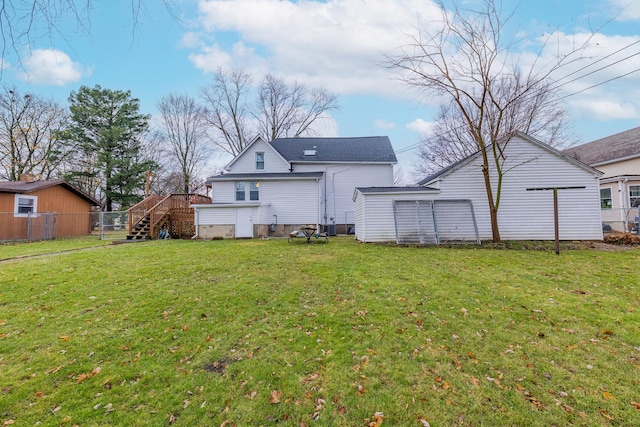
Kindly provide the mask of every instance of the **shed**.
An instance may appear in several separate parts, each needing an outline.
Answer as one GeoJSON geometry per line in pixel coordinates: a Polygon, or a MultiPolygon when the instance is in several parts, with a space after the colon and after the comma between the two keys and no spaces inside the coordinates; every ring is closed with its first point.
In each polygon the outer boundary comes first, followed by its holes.
{"type": "MultiPolygon", "coordinates": [[[[54,237],[65,237],[87,235],[91,233],[91,212],[93,206],[100,206],[98,201],[76,188],[66,181],[60,180],[39,180],[5,181],[0,182],[0,240],[19,240],[29,238],[28,224],[37,225],[37,231],[44,239],[45,227],[49,237],[54,233],[54,237]],[[48,213],[56,216],[44,215],[48,213]]],[[[31,235],[33,240],[39,237],[31,235]]]]}
{"type": "Polygon", "coordinates": [[[432,200],[439,194],[439,190],[432,188],[420,186],[408,186],[406,187],[362,187],[356,188],[353,197],[355,205],[355,239],[364,242],[396,241],[396,227],[394,217],[394,201],[432,200]]]}
{"type": "MultiPolygon", "coordinates": [[[[503,146],[504,175],[498,218],[502,240],[554,240],[554,207],[552,191],[526,191],[535,188],[571,188],[560,192],[558,197],[559,221],[559,239],[564,240],[602,240],[602,225],[601,225],[599,179],[601,172],[523,133],[517,132],[501,142],[503,146]]],[[[428,187],[419,197],[434,200],[468,200],[472,204],[480,240],[492,240],[492,234],[489,208],[482,171],[482,159],[478,152],[422,180],[417,186],[428,187]]],[[[393,241],[395,236],[389,234],[389,225],[393,220],[392,202],[407,196],[407,190],[402,188],[388,188],[377,196],[362,194],[354,196],[360,207],[360,217],[356,225],[356,238],[363,241],[393,241]]],[[[491,178],[495,185],[497,178],[496,170],[490,170],[491,178]]]]}

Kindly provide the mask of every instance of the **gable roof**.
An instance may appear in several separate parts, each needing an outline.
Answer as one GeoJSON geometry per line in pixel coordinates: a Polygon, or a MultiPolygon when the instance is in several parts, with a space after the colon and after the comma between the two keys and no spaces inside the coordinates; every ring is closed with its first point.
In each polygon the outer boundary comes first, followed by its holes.
{"type": "Polygon", "coordinates": [[[100,203],[90,196],[76,188],[66,181],[61,179],[56,180],[47,180],[25,181],[0,181],[0,193],[6,193],[23,194],[59,185],[65,188],[95,206],[100,205],[100,203]]]}
{"type": "Polygon", "coordinates": [[[638,157],[640,157],[640,126],[632,129],[606,137],[581,145],[564,150],[565,153],[583,162],[592,166],[597,166],[638,157]]]}
{"type": "MultiPolygon", "coordinates": [[[[534,145],[535,145],[547,151],[552,154],[562,158],[568,162],[597,175],[601,176],[603,173],[585,163],[538,140],[528,135],[518,131],[517,131],[503,138],[502,141],[508,138],[519,137],[534,145]]],[[[432,182],[449,174],[470,162],[482,153],[478,151],[459,161],[452,164],[438,172],[427,177],[420,181],[417,185],[424,185],[432,182]]]]}
{"type": "MultiPolygon", "coordinates": [[[[264,142],[273,149],[273,148],[270,143],[269,143],[264,140],[260,136],[256,136],[251,142],[226,165],[225,165],[224,169],[228,169],[239,159],[248,151],[250,150],[253,145],[259,142],[264,142]]],[[[282,157],[280,153],[276,150],[274,149],[275,154],[281,157],[282,157]]],[[[286,162],[286,159],[282,160],[286,162]]]]}
{"type": "Polygon", "coordinates": [[[334,137],[330,138],[320,137],[277,138],[270,143],[281,156],[289,162],[310,162],[317,163],[328,162],[373,163],[398,163],[388,136],[370,136],[368,137],[334,137]]]}

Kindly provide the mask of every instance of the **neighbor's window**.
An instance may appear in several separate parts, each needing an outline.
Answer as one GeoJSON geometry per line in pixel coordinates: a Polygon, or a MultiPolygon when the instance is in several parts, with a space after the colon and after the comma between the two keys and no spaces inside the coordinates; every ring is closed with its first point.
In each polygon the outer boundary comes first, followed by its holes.
{"type": "Polygon", "coordinates": [[[259,200],[259,183],[257,182],[250,182],[250,200],[255,201],[259,200]]]}
{"type": "Polygon", "coordinates": [[[264,170],[265,167],[264,158],[265,153],[263,152],[256,152],[256,170],[264,170]]]}
{"type": "Polygon", "coordinates": [[[26,216],[31,213],[37,213],[37,196],[29,196],[18,194],[15,195],[14,214],[17,216],[26,216]]]}
{"type": "Polygon", "coordinates": [[[640,185],[630,185],[629,188],[630,206],[632,207],[636,207],[640,206],[640,185]]]}
{"type": "Polygon", "coordinates": [[[235,185],[235,195],[236,193],[235,200],[238,201],[244,201],[245,199],[245,183],[243,182],[236,182],[235,185]]]}
{"type": "Polygon", "coordinates": [[[602,188],[600,189],[601,209],[611,209],[612,207],[612,192],[610,187],[606,188],[602,188]]]}

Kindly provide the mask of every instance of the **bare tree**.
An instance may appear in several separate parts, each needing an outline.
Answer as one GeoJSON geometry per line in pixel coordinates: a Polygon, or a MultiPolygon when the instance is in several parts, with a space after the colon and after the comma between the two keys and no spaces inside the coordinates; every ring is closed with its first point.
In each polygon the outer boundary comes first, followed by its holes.
{"type": "Polygon", "coordinates": [[[550,78],[568,65],[578,60],[585,45],[575,47],[546,64],[539,63],[541,58],[523,72],[513,51],[514,41],[503,42],[501,35],[510,16],[504,16],[494,0],[483,0],[484,9],[476,11],[463,11],[454,4],[451,12],[445,11],[444,3],[440,3],[442,27],[432,31],[425,25],[420,26],[416,35],[396,54],[387,57],[387,66],[400,72],[400,78],[408,85],[430,95],[445,97],[446,101],[441,111],[437,138],[443,141],[443,153],[436,153],[433,157],[442,156],[441,164],[465,155],[470,151],[480,152],[486,193],[490,212],[493,241],[500,241],[498,214],[503,179],[507,170],[503,168],[510,132],[517,130],[561,141],[566,129],[563,110],[554,100],[550,78]],[[495,181],[491,175],[491,171],[495,172],[495,181]]]}
{"type": "MultiPolygon", "coordinates": [[[[22,62],[23,46],[28,46],[33,39],[45,37],[50,37],[54,34],[60,34],[66,36],[59,27],[60,23],[66,19],[72,19],[80,31],[89,33],[91,25],[91,14],[95,0],[0,0],[0,36],[2,40],[1,58],[5,58],[7,54],[12,53],[22,62]]],[[[145,0],[130,0],[131,19],[135,31],[141,14],[145,7],[145,0]]],[[[176,16],[174,2],[167,0],[162,0],[165,8],[172,16],[176,16]]]]}
{"type": "Polygon", "coordinates": [[[206,125],[204,108],[189,96],[171,94],[162,98],[158,104],[162,122],[161,126],[163,135],[168,144],[169,154],[180,179],[182,192],[187,193],[191,192],[208,158],[209,152],[205,143],[206,125]]]}
{"type": "Polygon", "coordinates": [[[53,101],[43,99],[33,94],[22,94],[16,87],[6,88],[0,94],[0,178],[8,180],[18,180],[22,174],[33,175],[38,178],[47,179],[57,175],[61,166],[70,156],[74,147],[60,140],[60,133],[65,127],[67,123],[67,114],[65,110],[53,101]]]}
{"type": "Polygon", "coordinates": [[[301,83],[286,84],[283,79],[270,75],[266,75],[257,90],[256,99],[251,103],[252,88],[250,75],[246,71],[236,70],[229,72],[219,70],[214,76],[212,84],[202,89],[202,95],[207,105],[207,121],[212,130],[211,139],[214,145],[232,156],[236,156],[251,142],[250,138],[258,135],[268,141],[281,137],[308,135],[314,133],[313,124],[326,117],[327,112],[338,108],[336,96],[325,89],[309,89],[301,83]]]}
{"type": "Polygon", "coordinates": [[[260,88],[256,108],[255,117],[259,124],[259,134],[270,141],[280,137],[287,137],[300,136],[311,133],[315,133],[311,127],[313,123],[320,119],[329,111],[337,108],[337,96],[324,89],[316,89],[310,90],[303,84],[296,82],[290,86],[285,83],[284,79],[268,74],[264,78],[260,88]]]}
{"type": "Polygon", "coordinates": [[[243,70],[234,70],[230,72],[226,72],[221,69],[214,75],[211,85],[203,88],[201,94],[207,105],[207,122],[210,126],[212,132],[210,136],[211,140],[216,147],[233,156],[237,155],[248,145],[250,136],[249,119],[251,115],[248,99],[251,83],[251,76],[243,70]]]}

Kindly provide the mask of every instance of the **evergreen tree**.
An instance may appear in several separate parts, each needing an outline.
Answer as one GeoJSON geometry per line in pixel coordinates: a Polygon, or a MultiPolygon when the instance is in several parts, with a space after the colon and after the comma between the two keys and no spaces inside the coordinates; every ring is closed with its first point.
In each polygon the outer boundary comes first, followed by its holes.
{"type": "Polygon", "coordinates": [[[67,179],[73,182],[87,192],[101,199],[103,211],[111,211],[115,208],[127,208],[141,200],[145,182],[145,171],[156,167],[155,163],[141,159],[142,137],[148,129],[149,115],[139,114],[139,100],[131,97],[130,91],[123,91],[104,89],[97,85],[93,89],[83,86],[77,91],[72,91],[69,98],[71,123],[65,137],[70,140],[77,143],[80,148],[73,170],[66,175],[67,179]]]}

